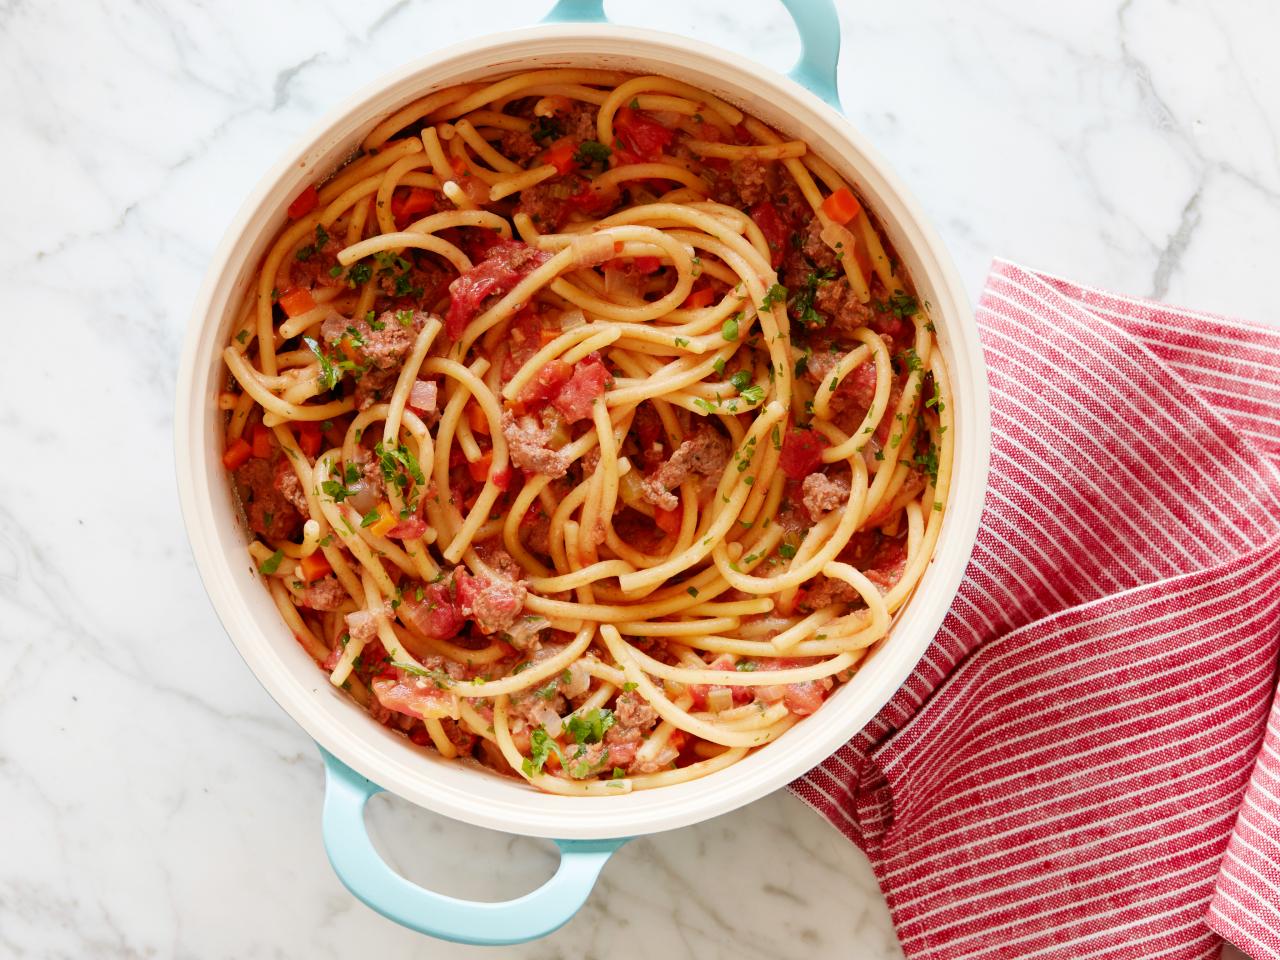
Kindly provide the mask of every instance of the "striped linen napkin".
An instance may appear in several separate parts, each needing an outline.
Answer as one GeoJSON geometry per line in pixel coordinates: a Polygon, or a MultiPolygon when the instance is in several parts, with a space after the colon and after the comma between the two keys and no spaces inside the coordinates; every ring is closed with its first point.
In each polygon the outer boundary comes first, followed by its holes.
{"type": "Polygon", "coordinates": [[[1280,619],[1280,331],[1087,289],[1004,262],[995,263],[977,311],[993,388],[993,460],[982,530],[959,595],[933,644],[904,688],[861,735],[791,787],[870,856],[908,958],[1194,958],[1219,956],[1224,937],[1255,958],[1280,958],[1280,706],[1273,710],[1280,619]]]}

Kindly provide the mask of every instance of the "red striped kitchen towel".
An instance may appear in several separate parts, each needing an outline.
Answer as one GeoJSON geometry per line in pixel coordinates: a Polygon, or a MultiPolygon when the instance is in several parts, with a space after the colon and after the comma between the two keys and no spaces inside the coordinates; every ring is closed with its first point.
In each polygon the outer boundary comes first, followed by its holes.
{"type": "Polygon", "coordinates": [[[1280,711],[1272,710],[1280,624],[1280,331],[1082,288],[1005,262],[995,263],[977,314],[991,375],[994,458],[982,529],[960,593],[931,648],[907,684],[861,736],[792,787],[869,854],[909,958],[1216,958],[1226,937],[1256,958],[1280,958],[1280,711]]]}

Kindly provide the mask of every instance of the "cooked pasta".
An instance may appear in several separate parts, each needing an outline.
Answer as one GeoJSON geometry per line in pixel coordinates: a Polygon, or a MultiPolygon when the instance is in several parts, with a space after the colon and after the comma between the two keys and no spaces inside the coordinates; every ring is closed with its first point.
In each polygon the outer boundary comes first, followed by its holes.
{"type": "Polygon", "coordinates": [[[355,157],[292,202],[225,348],[225,463],[253,538],[249,551],[287,625],[310,656],[377,720],[447,759],[474,760],[555,794],[606,796],[681,782],[725,768],[810,716],[885,637],[927,567],[942,523],[952,463],[948,380],[929,316],[855,189],[806,146],[703,91],[671,79],[598,70],[543,69],[430,93],[373,126],[355,157]]]}

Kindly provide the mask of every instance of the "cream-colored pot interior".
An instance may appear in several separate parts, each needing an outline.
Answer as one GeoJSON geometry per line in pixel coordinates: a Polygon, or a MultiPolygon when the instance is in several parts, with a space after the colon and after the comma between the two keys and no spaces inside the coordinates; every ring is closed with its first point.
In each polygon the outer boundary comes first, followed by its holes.
{"type": "Polygon", "coordinates": [[[623,27],[556,24],[502,34],[450,48],[399,69],[334,110],[269,173],[248,198],[218,249],[192,316],[177,386],[176,459],[183,512],[199,570],[219,617],[247,663],[272,696],[321,745],[374,782],[426,808],[472,824],[516,833],[568,839],[620,837],[675,828],[721,814],[781,787],[825,759],[869,721],[901,685],[927,648],[954,597],[973,544],[984,499],[989,440],[989,415],[985,371],[972,315],[947,254],[916,206],[876,153],[835,111],[794,83],[733,54],[671,35],[623,27]],[[221,467],[221,420],[214,398],[226,381],[219,354],[230,333],[235,307],[250,287],[266,246],[283,221],[289,199],[349,156],[368,129],[393,110],[434,89],[510,71],[555,66],[600,67],[675,76],[732,102],[792,137],[802,138],[858,187],[882,223],[932,313],[953,379],[957,466],[936,557],[887,641],[815,715],[735,765],[700,780],[616,797],[578,798],[545,795],[516,780],[431,755],[377,724],[329,682],[286,629],[249,560],[230,485],[221,467]]]}

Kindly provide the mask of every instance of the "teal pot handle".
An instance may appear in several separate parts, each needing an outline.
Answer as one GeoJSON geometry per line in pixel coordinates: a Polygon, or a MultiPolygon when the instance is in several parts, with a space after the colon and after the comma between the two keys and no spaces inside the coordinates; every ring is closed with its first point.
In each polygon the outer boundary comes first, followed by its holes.
{"type": "MultiPolygon", "coordinates": [[[[797,28],[801,43],[800,57],[789,73],[792,78],[837,109],[841,109],[838,91],[836,71],[840,48],[840,26],[834,0],[782,0],[797,28]]],[[[608,22],[602,0],[559,0],[544,19],[548,22],[608,22]]]]}
{"type": "Polygon", "coordinates": [[[326,770],[326,787],[323,811],[323,838],[330,862],[344,885],[369,907],[405,927],[445,940],[478,945],[506,945],[524,942],[548,935],[570,920],[585,902],[607,860],[627,838],[589,841],[555,840],[562,857],[555,875],[533,892],[507,902],[478,902],[458,899],[421,888],[395,873],[375,850],[366,828],[363,815],[368,800],[383,789],[359,774],[321,748],[326,770]]]}

